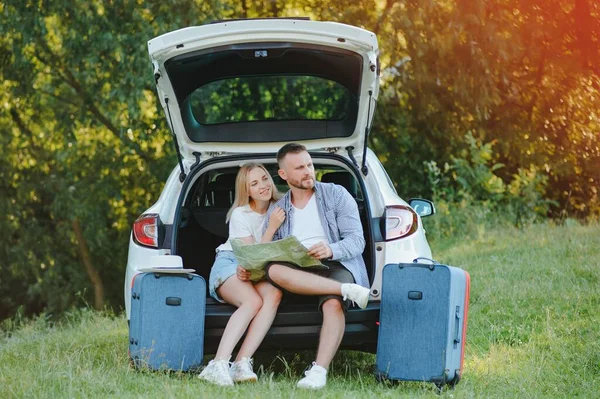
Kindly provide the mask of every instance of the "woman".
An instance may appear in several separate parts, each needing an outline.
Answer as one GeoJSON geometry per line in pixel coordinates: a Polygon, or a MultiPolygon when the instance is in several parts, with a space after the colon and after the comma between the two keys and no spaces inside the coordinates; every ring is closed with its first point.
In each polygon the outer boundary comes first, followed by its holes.
{"type": "Polygon", "coordinates": [[[262,229],[269,205],[280,197],[270,175],[263,165],[252,163],[241,166],[237,175],[235,185],[235,200],[225,219],[229,224],[229,237],[227,242],[218,247],[216,258],[209,277],[209,288],[211,296],[221,302],[226,302],[239,308],[231,316],[224,331],[215,356],[200,374],[199,378],[218,385],[228,386],[238,382],[257,381],[257,376],[252,369],[252,356],[264,338],[272,323],[281,299],[281,291],[265,280],[254,284],[248,281],[243,281],[235,276],[238,265],[230,244],[231,239],[238,238],[247,244],[271,241],[274,233],[285,220],[285,212],[279,208],[274,211],[268,221],[268,226],[263,236],[262,229]],[[246,330],[248,331],[231,369],[229,367],[229,359],[236,345],[246,330]]]}

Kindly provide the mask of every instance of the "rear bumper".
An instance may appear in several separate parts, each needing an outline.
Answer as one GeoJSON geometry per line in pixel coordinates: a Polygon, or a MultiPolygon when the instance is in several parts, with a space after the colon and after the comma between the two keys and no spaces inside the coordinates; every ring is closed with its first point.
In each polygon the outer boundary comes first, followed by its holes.
{"type": "MultiPolygon", "coordinates": [[[[301,304],[281,303],[276,318],[258,350],[287,349],[309,349],[316,350],[323,317],[318,310],[316,301],[301,304]]],[[[366,309],[350,308],[346,315],[346,326],[341,348],[375,353],[377,344],[379,313],[380,306],[379,302],[370,302],[366,309]]],[[[215,353],[227,322],[236,308],[232,306],[219,303],[208,297],[206,310],[204,354],[211,354],[215,353]]]]}

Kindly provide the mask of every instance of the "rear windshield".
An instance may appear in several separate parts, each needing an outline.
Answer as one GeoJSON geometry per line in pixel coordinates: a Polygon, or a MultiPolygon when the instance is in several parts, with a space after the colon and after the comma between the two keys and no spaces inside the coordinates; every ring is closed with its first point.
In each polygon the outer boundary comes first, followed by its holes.
{"type": "Polygon", "coordinates": [[[337,121],[343,120],[347,115],[351,97],[349,90],[337,82],[320,77],[312,76],[246,76],[213,81],[193,91],[190,96],[190,104],[192,113],[197,122],[203,125],[211,125],[215,124],[258,121],[322,120],[337,121]]]}
{"type": "Polygon", "coordinates": [[[311,44],[280,42],[260,42],[235,44],[195,51],[173,57],[165,62],[165,67],[176,96],[185,130],[190,140],[197,143],[210,142],[247,143],[284,142],[350,137],[354,133],[357,121],[363,62],[362,56],[354,51],[311,44]]]}

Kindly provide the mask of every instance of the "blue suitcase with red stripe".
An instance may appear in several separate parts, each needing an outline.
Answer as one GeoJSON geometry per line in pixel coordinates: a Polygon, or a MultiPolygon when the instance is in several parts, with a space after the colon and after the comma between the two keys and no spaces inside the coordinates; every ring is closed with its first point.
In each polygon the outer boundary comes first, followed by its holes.
{"type": "Polygon", "coordinates": [[[135,367],[145,367],[155,370],[169,370],[186,371],[197,368],[201,365],[203,357],[206,292],[206,285],[204,279],[198,275],[187,273],[178,274],[153,272],[138,273],[133,279],[131,295],[131,306],[129,344],[129,356],[135,367]]]}
{"type": "Polygon", "coordinates": [[[460,380],[463,368],[470,286],[470,277],[467,272],[459,268],[444,265],[431,261],[426,264],[417,262],[425,258],[417,258],[413,264],[389,264],[384,266],[382,278],[382,295],[380,309],[380,321],[376,361],[376,374],[379,379],[434,382],[439,387],[449,384],[453,386],[460,380]]]}

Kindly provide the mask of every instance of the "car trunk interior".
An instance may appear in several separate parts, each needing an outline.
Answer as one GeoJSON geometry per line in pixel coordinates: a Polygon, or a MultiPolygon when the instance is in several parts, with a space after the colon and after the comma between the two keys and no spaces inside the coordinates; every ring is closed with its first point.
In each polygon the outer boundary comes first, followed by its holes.
{"type": "MultiPolygon", "coordinates": [[[[181,210],[176,252],[183,258],[183,267],[193,269],[208,282],[211,268],[215,258],[215,249],[227,240],[228,234],[228,226],[225,221],[226,215],[234,199],[235,178],[239,167],[228,167],[219,169],[213,169],[201,174],[193,184],[181,210]]],[[[317,180],[324,182],[331,182],[344,186],[351,194],[357,202],[366,242],[366,246],[363,255],[370,280],[372,282],[373,268],[373,243],[365,203],[365,196],[361,187],[352,173],[340,166],[326,165],[319,165],[315,159],[315,169],[317,180]]],[[[276,164],[266,165],[280,192],[285,193],[288,189],[286,182],[278,176],[276,164]]],[[[294,298],[293,302],[300,302],[317,300],[306,296],[305,298],[294,298]]],[[[213,299],[209,298],[209,303],[217,304],[213,299]]]]}

